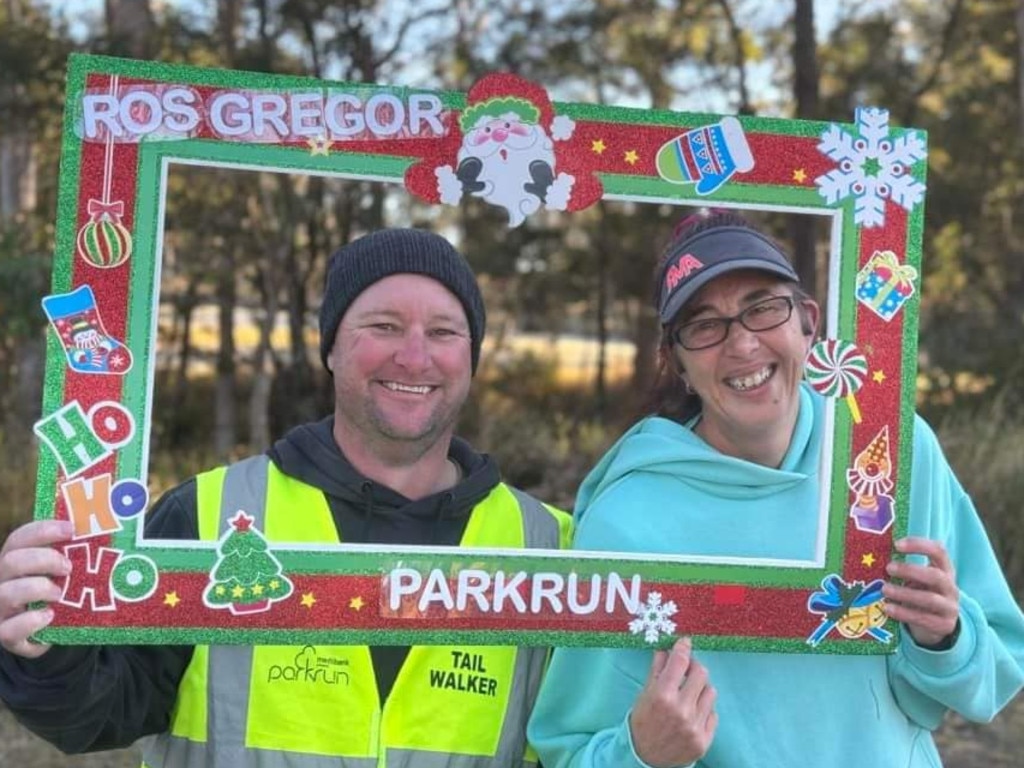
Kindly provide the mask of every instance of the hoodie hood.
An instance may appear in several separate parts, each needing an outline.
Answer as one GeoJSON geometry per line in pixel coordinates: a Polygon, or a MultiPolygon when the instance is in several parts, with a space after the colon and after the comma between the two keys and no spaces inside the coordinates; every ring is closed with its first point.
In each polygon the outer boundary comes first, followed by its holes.
{"type": "Polygon", "coordinates": [[[818,474],[821,454],[821,433],[813,428],[825,403],[805,384],[800,388],[800,407],[789,448],[780,467],[774,468],[722,454],[710,446],[692,430],[695,420],[685,425],[660,417],[651,417],[641,420],[622,436],[587,476],[578,493],[574,514],[578,523],[585,511],[604,490],[631,473],[646,473],[671,476],[688,484],[707,495],[726,499],[749,500],[771,496],[801,483],[818,474]]]}
{"type": "Polygon", "coordinates": [[[448,455],[462,470],[462,480],[453,488],[413,501],[389,487],[369,479],[356,470],[343,454],[333,438],[333,416],[317,422],[293,428],[274,444],[267,453],[282,472],[325,492],[344,542],[353,543],[437,544],[457,545],[463,527],[472,510],[500,481],[499,468],[489,455],[476,453],[464,440],[452,438],[448,455]],[[457,529],[459,534],[453,541],[443,532],[447,529],[457,529]]]}

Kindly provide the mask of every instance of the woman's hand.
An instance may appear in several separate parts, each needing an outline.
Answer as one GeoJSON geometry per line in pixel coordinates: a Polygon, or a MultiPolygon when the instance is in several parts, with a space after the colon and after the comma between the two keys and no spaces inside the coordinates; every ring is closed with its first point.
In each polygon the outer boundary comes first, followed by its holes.
{"type": "Polygon", "coordinates": [[[923,555],[929,562],[925,565],[893,561],[886,566],[890,576],[903,580],[902,584],[886,583],[882,589],[885,599],[884,610],[890,617],[904,624],[917,644],[926,647],[938,647],[955,631],[959,617],[959,592],[955,578],[955,571],[945,548],[941,543],[927,539],[910,537],[895,542],[896,549],[901,553],[923,555]]]}
{"type": "Polygon", "coordinates": [[[670,651],[656,651],[648,679],[630,714],[630,727],[634,749],[642,761],[655,768],[690,764],[702,757],[710,747],[718,722],[714,707],[716,692],[709,682],[708,672],[692,655],[691,640],[685,638],[676,642],[670,651]]]}

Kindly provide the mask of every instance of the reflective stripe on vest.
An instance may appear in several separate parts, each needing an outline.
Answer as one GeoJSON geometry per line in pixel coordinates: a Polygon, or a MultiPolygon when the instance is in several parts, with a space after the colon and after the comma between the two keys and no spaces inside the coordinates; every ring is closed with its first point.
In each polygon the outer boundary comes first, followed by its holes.
{"type": "MultiPolygon", "coordinates": [[[[197,646],[180,687],[170,733],[144,739],[145,764],[153,768],[306,768],[370,767],[478,768],[532,766],[536,758],[525,744],[525,727],[547,660],[546,648],[413,646],[381,711],[367,646],[294,647],[272,646],[197,646]],[[345,683],[330,690],[326,684],[297,702],[268,683],[284,665],[294,663],[294,671],[321,683],[345,683]],[[290,704],[298,707],[296,722],[285,722],[290,704]],[[441,724],[447,715],[450,727],[430,727],[435,719],[441,724]],[[348,705],[346,714],[338,714],[340,699],[348,705]],[[315,729],[328,720],[330,728],[315,729]]],[[[239,508],[246,511],[270,541],[338,543],[337,532],[323,492],[280,473],[266,457],[260,455],[201,476],[198,483],[200,539],[216,540],[239,508]],[[301,509],[301,529],[295,515],[267,514],[286,503],[285,509],[301,509]]],[[[462,543],[467,546],[504,546],[554,549],[566,544],[569,517],[502,483],[472,511],[462,543]]]]}

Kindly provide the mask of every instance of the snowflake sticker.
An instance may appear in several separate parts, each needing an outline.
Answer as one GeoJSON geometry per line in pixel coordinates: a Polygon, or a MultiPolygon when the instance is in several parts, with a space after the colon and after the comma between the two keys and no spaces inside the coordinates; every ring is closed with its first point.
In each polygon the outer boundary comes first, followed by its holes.
{"type": "Polygon", "coordinates": [[[647,602],[639,607],[635,613],[636,618],[629,623],[630,632],[635,635],[643,633],[646,642],[655,643],[664,635],[670,635],[675,632],[676,623],[669,618],[677,613],[676,604],[672,601],[662,604],[661,594],[657,592],[649,592],[647,602]]]}
{"type": "Polygon", "coordinates": [[[884,225],[886,200],[890,200],[909,211],[923,199],[926,186],[911,175],[912,165],[926,157],[926,145],[919,131],[909,131],[897,138],[890,138],[888,110],[876,108],[857,108],[855,115],[859,135],[852,135],[833,123],[824,133],[817,149],[838,163],[838,168],[816,178],[815,183],[828,204],[833,205],[854,196],[854,222],[865,227],[879,227],[884,225]]]}

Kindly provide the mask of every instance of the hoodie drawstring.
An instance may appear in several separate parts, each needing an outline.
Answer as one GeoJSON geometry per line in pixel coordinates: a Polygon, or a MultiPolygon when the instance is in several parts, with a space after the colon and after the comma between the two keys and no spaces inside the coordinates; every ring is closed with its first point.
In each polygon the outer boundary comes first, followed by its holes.
{"type": "Polygon", "coordinates": [[[367,480],[362,483],[361,488],[364,504],[364,517],[361,541],[369,541],[372,524],[372,519],[374,511],[373,488],[373,483],[367,480]]]}
{"type": "Polygon", "coordinates": [[[433,544],[437,544],[442,523],[446,516],[446,512],[453,506],[454,495],[450,492],[445,492],[439,502],[437,513],[434,522],[431,538],[433,544]]]}

